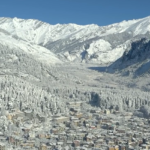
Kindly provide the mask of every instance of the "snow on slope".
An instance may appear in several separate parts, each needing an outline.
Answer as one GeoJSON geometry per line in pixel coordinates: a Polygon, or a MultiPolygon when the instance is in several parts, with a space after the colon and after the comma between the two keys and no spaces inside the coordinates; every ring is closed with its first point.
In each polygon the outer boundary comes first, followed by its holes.
{"type": "Polygon", "coordinates": [[[45,43],[49,41],[53,41],[57,40],[61,38],[64,38],[69,35],[73,32],[76,32],[76,30],[82,28],[82,26],[74,25],[75,24],[65,25],[61,25],[59,24],[55,25],[51,25],[37,20],[33,20],[31,19],[27,20],[15,18],[11,19],[12,18],[0,18],[0,28],[5,30],[11,34],[12,35],[14,35],[26,41],[31,42],[37,44],[45,43]]]}
{"type": "Polygon", "coordinates": [[[26,42],[22,40],[18,40],[14,39],[10,34],[9,36],[1,32],[0,33],[0,43],[5,46],[9,47],[9,49],[15,49],[22,50],[28,54],[33,56],[34,59],[35,57],[35,59],[48,64],[52,64],[61,63],[61,62],[57,57],[57,56],[45,48],[41,46],[35,44],[31,44],[26,42]]]}
{"type": "Polygon", "coordinates": [[[123,76],[125,74],[129,75],[129,72],[131,75],[131,73],[135,75],[133,76],[141,76],[147,73],[150,74],[150,37],[148,38],[143,38],[139,40],[132,42],[131,47],[129,51],[125,51],[123,55],[116,61],[108,67],[108,71],[111,72],[115,72],[116,70],[122,72],[123,76]]]}
{"type": "Polygon", "coordinates": [[[15,35],[19,37],[20,38],[33,43],[38,44],[42,43],[45,44],[50,41],[54,41],[68,37],[74,38],[76,39],[88,36],[90,34],[94,36],[95,35],[102,36],[106,35],[119,33],[127,31],[132,33],[133,31],[134,35],[140,34],[144,34],[148,31],[150,31],[150,17],[146,17],[146,18],[135,20],[125,21],[106,26],[98,26],[94,24],[82,26],[83,25],[69,24],[60,24],[52,25],[36,20],[31,20],[33,19],[25,20],[16,18],[10,19],[12,18],[0,18],[0,28],[5,30],[11,34],[11,35],[15,35]]]}
{"type": "MultiPolygon", "coordinates": [[[[145,18],[136,20],[125,21],[106,26],[99,26],[94,24],[88,25],[82,26],[84,25],[68,24],[60,24],[52,25],[36,20],[29,19],[27,20],[15,18],[0,18],[0,30],[4,32],[8,35],[12,36],[13,40],[17,40],[12,44],[15,45],[15,42],[22,41],[16,45],[25,50],[30,49],[30,48],[38,53],[39,57],[43,57],[44,60],[44,56],[40,54],[46,53],[55,57],[54,53],[60,56],[63,60],[72,61],[92,62],[103,63],[107,63],[112,62],[121,57],[123,53],[128,45],[129,41],[136,36],[142,34],[150,33],[150,16],[145,18]],[[120,39],[115,39],[118,35],[119,33],[120,39]],[[22,43],[26,43],[25,49],[22,44],[22,43]],[[39,47],[38,45],[42,45],[44,47],[39,47]],[[112,35],[116,36],[114,39],[112,35]],[[48,49],[52,52],[51,54],[48,49]],[[45,52],[38,52],[43,51],[45,52]]],[[[4,41],[7,42],[9,41],[4,41]]]]}
{"type": "Polygon", "coordinates": [[[108,42],[102,39],[99,40],[95,41],[90,45],[90,46],[88,50],[87,49],[88,54],[93,54],[98,51],[106,52],[104,51],[109,50],[111,50],[111,44],[108,42]]]}

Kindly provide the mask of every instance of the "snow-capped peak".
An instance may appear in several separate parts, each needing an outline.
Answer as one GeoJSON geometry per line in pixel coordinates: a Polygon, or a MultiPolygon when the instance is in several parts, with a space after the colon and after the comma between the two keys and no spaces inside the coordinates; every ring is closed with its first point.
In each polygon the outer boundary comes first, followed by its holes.
{"type": "Polygon", "coordinates": [[[124,21],[106,26],[99,26],[95,24],[87,25],[79,25],[71,23],[69,24],[60,24],[52,25],[38,20],[30,19],[26,20],[17,18],[0,18],[0,32],[15,39],[17,41],[23,41],[30,44],[42,46],[47,50],[59,54],[59,57],[73,61],[77,60],[86,59],[87,62],[87,55],[82,55],[88,53],[88,57],[90,61],[107,62],[105,63],[114,61],[120,57],[128,46],[129,41],[133,38],[139,35],[143,35],[150,32],[150,16],[145,18],[134,20],[124,21]],[[66,56],[67,53],[67,58],[66,56]]]}
{"type": "Polygon", "coordinates": [[[134,33],[134,35],[141,34],[143,34],[150,30],[150,24],[149,26],[150,21],[150,17],[146,17],[146,18],[136,20],[124,21],[110,25],[101,27],[97,25],[93,24],[89,25],[80,25],[69,23],[71,24],[60,24],[52,25],[36,20],[30,19],[26,20],[17,18],[10,19],[12,18],[0,18],[0,28],[5,30],[11,34],[16,36],[27,41],[37,44],[45,44],[50,41],[55,41],[59,39],[64,39],[64,38],[69,36],[73,36],[73,35],[78,38],[79,36],[82,37],[88,35],[91,31],[91,33],[95,33],[99,36],[111,34],[115,33],[119,33],[127,31],[130,31],[134,33]]]}

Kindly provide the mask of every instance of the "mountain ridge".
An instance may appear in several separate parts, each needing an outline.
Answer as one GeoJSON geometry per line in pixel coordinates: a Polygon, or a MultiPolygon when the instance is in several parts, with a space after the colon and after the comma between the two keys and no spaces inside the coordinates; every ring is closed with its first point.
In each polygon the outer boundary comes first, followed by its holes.
{"type": "Polygon", "coordinates": [[[150,16],[140,19],[135,20],[123,21],[119,23],[115,23],[107,26],[99,26],[95,24],[87,25],[80,25],[69,23],[71,24],[59,24],[53,25],[34,19],[30,19],[24,20],[26,19],[12,18],[0,18],[0,26],[1,32],[6,34],[11,37],[16,39],[16,41],[24,42],[28,44],[33,44],[44,47],[46,51],[51,51],[60,61],[75,62],[94,63],[105,64],[109,64],[115,61],[122,56],[124,52],[131,43],[130,41],[140,35],[150,34],[150,16]]]}

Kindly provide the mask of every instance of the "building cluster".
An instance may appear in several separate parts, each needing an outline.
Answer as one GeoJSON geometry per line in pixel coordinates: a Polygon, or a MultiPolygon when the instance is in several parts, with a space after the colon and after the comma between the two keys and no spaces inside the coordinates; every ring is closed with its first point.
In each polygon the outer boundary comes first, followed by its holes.
{"type": "Polygon", "coordinates": [[[77,101],[75,102],[69,102],[66,104],[69,110],[69,114],[61,114],[63,113],[54,114],[48,117],[43,115],[35,114],[31,109],[19,111],[21,110],[12,109],[8,112],[1,115],[0,120],[0,150],[9,150],[13,149],[20,150],[133,150],[138,149],[136,150],[150,149],[150,120],[145,118],[140,118],[135,116],[130,112],[118,112],[117,108],[113,109],[107,109],[103,110],[96,108],[83,109],[82,102],[77,101]]]}

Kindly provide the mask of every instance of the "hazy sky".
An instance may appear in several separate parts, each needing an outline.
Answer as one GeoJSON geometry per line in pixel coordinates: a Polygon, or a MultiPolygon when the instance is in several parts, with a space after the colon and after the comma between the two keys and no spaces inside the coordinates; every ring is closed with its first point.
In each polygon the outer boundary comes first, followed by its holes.
{"type": "Polygon", "coordinates": [[[126,20],[136,19],[146,17],[150,15],[150,0],[0,0],[0,17],[16,17],[24,19],[36,19],[47,22],[51,24],[63,23],[90,24],[106,25],[126,20]]]}

